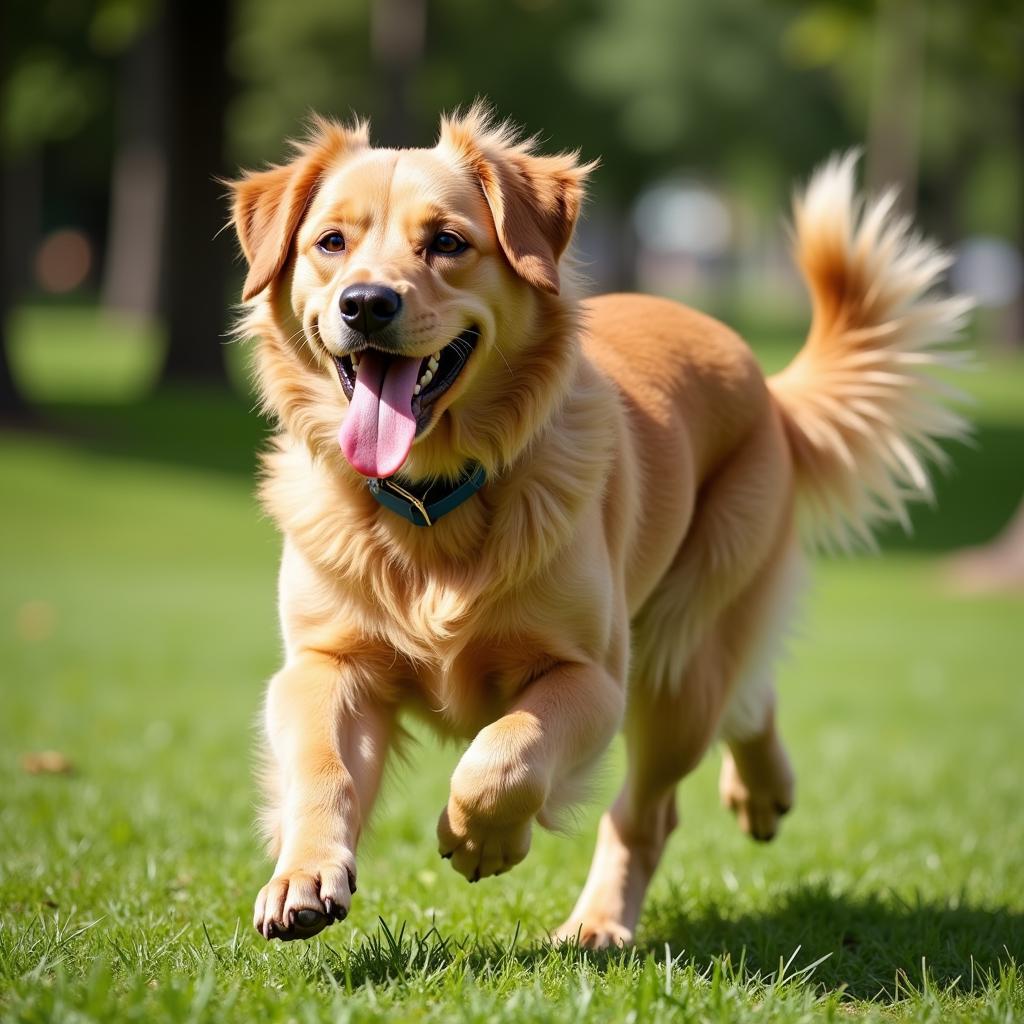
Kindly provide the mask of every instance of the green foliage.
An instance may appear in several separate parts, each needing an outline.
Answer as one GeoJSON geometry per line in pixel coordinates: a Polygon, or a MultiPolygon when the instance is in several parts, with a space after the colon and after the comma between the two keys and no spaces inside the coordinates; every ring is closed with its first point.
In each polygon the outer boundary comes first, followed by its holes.
{"type": "MultiPolygon", "coordinates": [[[[802,170],[848,138],[826,74],[788,66],[780,42],[791,15],[785,7],[738,0],[709,5],[643,0],[626,5],[610,0],[485,5],[469,0],[439,0],[429,5],[426,47],[422,63],[411,71],[410,91],[416,118],[409,143],[430,144],[435,136],[438,112],[486,96],[500,112],[543,136],[551,147],[577,148],[604,161],[596,189],[620,198],[631,195],[643,183],[680,164],[712,173],[768,152],[780,178],[802,170]]],[[[231,113],[232,139],[243,162],[280,155],[282,138],[295,133],[310,108],[345,117],[352,111],[383,117],[385,96],[370,48],[370,4],[368,0],[339,7],[326,1],[306,5],[303,17],[269,0],[249,0],[241,6],[232,64],[245,86],[231,113]]]]}
{"type": "Polygon", "coordinates": [[[369,49],[369,4],[363,0],[341,3],[331,0],[308,0],[300,8],[272,0],[244,0],[236,8],[236,27],[227,58],[229,67],[243,85],[228,114],[228,131],[237,158],[244,163],[260,163],[285,156],[285,140],[302,134],[303,124],[312,111],[346,120],[354,113],[372,112],[373,82],[369,49]]]}
{"type": "Polygon", "coordinates": [[[83,0],[10,0],[3,23],[7,61],[0,87],[0,141],[9,152],[20,153],[46,143],[65,140],[81,135],[112,119],[113,64],[111,60],[126,50],[154,15],[154,0],[100,0],[94,3],[83,0]]]}
{"type": "MultiPolygon", "coordinates": [[[[901,40],[891,38],[885,16],[895,10],[908,11],[921,37],[922,100],[911,130],[920,134],[922,202],[947,235],[997,226],[1013,236],[1021,157],[1020,107],[1024,24],[1013,0],[952,4],[876,4],[861,0],[672,2],[668,0],[522,0],[494,5],[469,0],[423,0],[427,10],[423,52],[402,74],[408,116],[402,119],[403,143],[431,144],[439,113],[485,95],[498,111],[544,137],[551,147],[576,148],[604,162],[593,188],[605,200],[622,205],[653,179],[682,167],[725,182],[765,209],[775,209],[794,181],[833,150],[866,142],[872,106],[885,105],[883,64],[900,61],[901,40]],[[980,212],[975,197],[982,191],[990,197],[980,212]],[[956,226],[945,221],[946,210],[962,218],[956,226]]],[[[234,0],[232,41],[224,58],[239,83],[225,120],[231,159],[244,166],[282,157],[285,139],[299,135],[310,112],[369,115],[382,130],[394,117],[395,94],[388,79],[386,23],[383,44],[374,49],[374,11],[385,11],[384,0],[310,0],[295,6],[269,0],[234,0]]],[[[0,117],[5,144],[15,152],[52,145],[78,163],[109,163],[114,137],[117,59],[159,15],[159,0],[12,0],[0,117]]]]}
{"type": "Polygon", "coordinates": [[[730,163],[739,164],[754,154],[768,155],[780,178],[804,171],[825,152],[846,141],[834,96],[826,75],[788,65],[782,43],[791,15],[784,6],[732,0],[714,4],[669,4],[651,0],[625,5],[606,0],[596,21],[583,28],[569,58],[581,94],[601,98],[614,106],[613,130],[601,150],[629,154],[619,167],[624,191],[635,187],[636,157],[643,158],[643,172],[650,177],[679,165],[719,176],[730,163]]]}
{"type": "MultiPolygon", "coordinates": [[[[408,142],[423,145],[433,141],[438,112],[486,95],[501,113],[538,132],[555,147],[577,148],[604,161],[594,186],[598,193],[621,201],[655,178],[680,166],[730,181],[756,194],[767,179],[772,204],[831,150],[865,142],[884,47],[900,43],[886,38],[879,6],[859,0],[823,0],[807,4],[728,0],[712,4],[684,4],[655,0],[577,0],[481,4],[471,0],[435,0],[428,5],[427,37],[422,61],[410,69],[408,87],[415,117],[408,142]]],[[[352,111],[384,119],[388,94],[370,47],[371,0],[341,5],[322,0],[303,5],[302,14],[269,0],[242,0],[231,63],[244,85],[231,114],[231,136],[238,159],[248,163],[280,155],[282,138],[294,134],[311,108],[345,117],[352,111]]],[[[953,177],[981,151],[1020,155],[1015,111],[1019,105],[1022,27],[1010,4],[994,1],[982,4],[910,5],[922,35],[924,83],[921,118],[924,199],[955,184],[953,177]]],[[[1001,180],[1000,200],[1011,201],[1010,191],[1001,180]]]]}

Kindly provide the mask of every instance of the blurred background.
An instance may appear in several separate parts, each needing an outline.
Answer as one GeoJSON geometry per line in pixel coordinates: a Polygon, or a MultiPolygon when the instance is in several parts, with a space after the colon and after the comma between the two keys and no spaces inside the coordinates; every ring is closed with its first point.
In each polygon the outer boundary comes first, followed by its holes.
{"type": "Polygon", "coordinates": [[[640,288],[697,303],[756,336],[767,331],[797,341],[803,329],[803,295],[790,265],[782,222],[792,187],[834,149],[862,147],[866,183],[876,189],[895,183],[923,228],[957,253],[954,283],[980,302],[979,335],[996,348],[1015,349],[1024,335],[1024,30],[1016,0],[941,5],[923,0],[788,2],[781,0],[725,0],[712,4],[646,0],[517,0],[493,5],[464,0],[310,0],[289,5],[267,0],[179,4],[143,0],[8,0],[4,5],[2,85],[4,342],[0,364],[0,404],[6,416],[53,396],[126,398],[176,380],[223,386],[241,379],[224,338],[241,277],[219,177],[281,158],[311,110],[339,117],[369,115],[380,144],[431,145],[440,112],[482,96],[553,148],[576,148],[603,161],[577,242],[595,289],[640,288]]]}
{"type": "MultiPolygon", "coordinates": [[[[32,936],[41,916],[106,921],[80,948],[65,984],[87,975],[106,935],[162,952],[208,924],[217,942],[246,917],[265,870],[254,835],[249,754],[263,683],[280,664],[274,581],[280,542],[253,499],[257,455],[269,429],[255,412],[245,345],[228,340],[243,273],[220,179],[285,156],[309,113],[370,116],[379,144],[432,145],[440,112],[483,96],[553,149],[576,148],[601,163],[576,241],[593,289],[635,288],[691,302],[740,329],[769,371],[784,365],[802,343],[809,322],[806,296],[789,260],[785,220],[793,188],[833,151],[861,147],[866,185],[900,187],[903,208],[955,255],[950,284],[978,301],[968,336],[979,366],[954,382],[972,395],[973,444],[953,446],[933,504],[914,510],[914,536],[883,530],[881,560],[825,561],[781,681],[781,713],[801,782],[801,805],[769,852],[749,848],[716,804],[713,756],[681,792],[684,828],[652,894],[649,934],[689,950],[726,949],[767,970],[805,942],[808,959],[833,951],[825,983],[847,986],[851,961],[868,963],[863,998],[927,960],[946,982],[1024,946],[1021,891],[1024,659],[1024,288],[1024,17],[1020,0],[690,0],[206,0],[4,0],[0,7],[0,227],[0,907],[15,933],[32,936]],[[829,930],[861,914],[860,896],[894,892],[885,942],[858,944],[829,930]],[[812,913],[785,910],[802,878],[822,883],[812,913]],[[715,939],[720,907],[747,913],[748,927],[715,939]],[[698,892],[712,910],[706,920],[678,895],[698,892]],[[824,923],[820,944],[804,933],[808,916],[824,923]]],[[[539,929],[559,919],[585,870],[597,804],[585,810],[577,838],[542,836],[509,885],[459,887],[438,869],[430,840],[455,753],[423,757],[378,821],[350,926],[375,928],[377,913],[397,924],[539,929]]],[[[28,966],[0,966],[34,1005],[53,993],[28,966]]],[[[140,1001],[151,997],[148,966],[139,972],[140,1001]]]]}

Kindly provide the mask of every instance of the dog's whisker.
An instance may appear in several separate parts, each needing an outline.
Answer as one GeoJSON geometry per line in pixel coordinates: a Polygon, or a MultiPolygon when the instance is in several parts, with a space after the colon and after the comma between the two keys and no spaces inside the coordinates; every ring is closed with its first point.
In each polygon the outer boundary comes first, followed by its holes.
{"type": "Polygon", "coordinates": [[[510,378],[515,376],[509,363],[499,345],[495,341],[494,345],[495,349],[501,358],[509,372],[510,378]]]}

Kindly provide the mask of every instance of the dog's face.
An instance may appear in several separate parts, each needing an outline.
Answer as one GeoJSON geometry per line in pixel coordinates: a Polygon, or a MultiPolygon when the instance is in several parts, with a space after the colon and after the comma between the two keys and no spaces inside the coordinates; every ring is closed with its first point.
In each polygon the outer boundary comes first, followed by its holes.
{"type": "Polygon", "coordinates": [[[526,351],[539,340],[560,290],[559,261],[570,239],[579,210],[585,173],[572,156],[538,157],[474,109],[464,118],[444,122],[437,147],[429,150],[373,149],[364,129],[323,124],[293,163],[249,176],[235,184],[235,224],[250,267],[243,296],[280,306],[280,286],[284,281],[301,341],[314,358],[304,360],[305,372],[331,376],[337,383],[337,438],[346,460],[366,477],[388,477],[401,469],[433,433],[435,454],[446,449],[455,465],[472,453],[471,436],[504,393],[513,396],[523,382],[515,380],[526,351]]]}

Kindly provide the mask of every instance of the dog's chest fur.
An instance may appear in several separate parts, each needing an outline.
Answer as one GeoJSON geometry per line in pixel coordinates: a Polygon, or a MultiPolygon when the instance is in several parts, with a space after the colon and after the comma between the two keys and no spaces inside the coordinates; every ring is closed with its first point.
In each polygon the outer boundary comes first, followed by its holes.
{"type": "Polygon", "coordinates": [[[613,644],[613,597],[608,585],[610,567],[598,544],[587,554],[580,552],[599,537],[599,522],[587,523],[588,513],[572,524],[568,544],[525,534],[530,517],[515,511],[530,500],[529,493],[500,494],[492,507],[468,502],[458,543],[462,558],[446,557],[440,536],[410,527],[395,538],[390,521],[365,490],[353,490],[326,467],[316,463],[302,445],[284,445],[268,459],[262,498],[286,537],[280,580],[280,607],[289,654],[304,649],[352,653],[379,686],[385,676],[393,700],[420,706],[446,731],[469,735],[499,715],[522,688],[559,661],[605,660],[610,647],[623,648],[622,637],[613,644]],[[549,551],[550,560],[540,565],[537,551],[549,551]],[[509,565],[496,571],[495,562],[505,559],[509,565]],[[498,527],[492,522],[495,516],[506,517],[498,527]],[[402,547],[401,538],[419,547],[402,547]]]}
{"type": "MultiPolygon", "coordinates": [[[[501,594],[463,588],[400,573],[378,575],[375,588],[353,587],[326,575],[310,564],[292,540],[288,540],[282,564],[281,608],[288,648],[343,652],[365,683],[387,701],[406,706],[428,718],[442,733],[471,738],[480,728],[499,717],[524,687],[559,661],[580,655],[572,639],[544,627],[544,599],[534,593],[532,601],[524,601],[523,587],[501,594]],[[538,609],[538,615],[523,615],[523,607],[538,609]]],[[[597,620],[596,608],[590,610],[590,618],[597,620]]]]}

